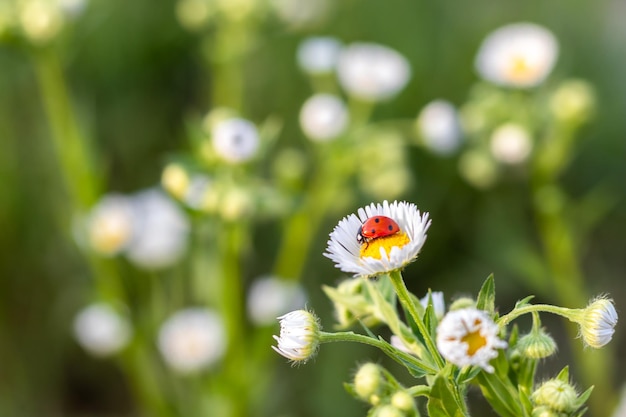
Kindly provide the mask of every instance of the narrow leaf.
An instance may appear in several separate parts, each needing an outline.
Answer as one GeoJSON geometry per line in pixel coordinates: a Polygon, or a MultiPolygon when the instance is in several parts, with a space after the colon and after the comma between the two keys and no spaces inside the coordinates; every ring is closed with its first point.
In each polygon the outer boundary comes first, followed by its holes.
{"type": "Polygon", "coordinates": [[[438,375],[435,379],[432,385],[427,405],[428,415],[431,417],[462,417],[466,415],[458,403],[457,396],[455,396],[451,386],[442,376],[438,375]]]}
{"type": "Polygon", "coordinates": [[[488,312],[492,315],[495,311],[495,288],[494,277],[492,273],[484,282],[478,295],[477,302],[477,308],[488,312]]]}

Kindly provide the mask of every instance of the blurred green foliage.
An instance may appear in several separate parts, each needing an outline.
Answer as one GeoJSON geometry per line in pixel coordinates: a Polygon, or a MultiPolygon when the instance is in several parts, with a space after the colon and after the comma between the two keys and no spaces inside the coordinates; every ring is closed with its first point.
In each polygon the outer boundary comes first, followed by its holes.
{"type": "MultiPolygon", "coordinates": [[[[271,18],[262,24],[245,63],[244,113],[253,121],[277,114],[285,121],[278,147],[300,146],[303,141],[298,125],[298,110],[311,91],[295,62],[296,45],[308,35],[332,35],[345,42],[374,41],[396,49],[410,61],[413,73],[409,86],[395,99],[376,107],[373,120],[413,118],[428,101],[442,97],[460,105],[467,97],[469,87],[476,79],[472,61],[482,39],[490,30],[509,22],[532,21],[550,28],[560,41],[561,52],[555,73],[586,79],[597,89],[598,107],[594,120],[584,128],[573,161],[562,177],[563,188],[572,196],[580,196],[602,183],[614,198],[609,208],[590,206],[588,210],[603,210],[580,254],[582,267],[591,293],[610,293],[620,311],[626,288],[620,283],[626,267],[623,242],[626,234],[626,126],[623,121],[626,104],[626,56],[623,52],[624,26],[619,16],[626,12],[624,4],[613,1],[478,1],[472,2],[404,0],[338,0],[328,21],[302,31],[290,30],[271,18]]],[[[69,227],[61,212],[67,198],[54,151],[31,56],[19,45],[9,43],[0,48],[0,416],[134,416],[138,412],[125,379],[114,361],[90,359],[71,338],[71,323],[74,313],[86,302],[92,282],[89,270],[67,232],[69,227]]],[[[212,104],[213,76],[206,66],[201,38],[183,29],[175,18],[175,2],[93,0],[60,43],[62,66],[82,128],[93,141],[103,190],[129,192],[156,184],[169,155],[188,147],[184,127],[189,114],[203,114],[212,104]]],[[[533,269],[533,259],[511,258],[511,249],[522,243],[537,242],[526,184],[508,180],[487,191],[475,190],[459,178],[455,161],[430,155],[422,149],[409,148],[408,153],[414,185],[404,197],[432,215],[433,225],[419,260],[404,273],[410,290],[423,295],[429,287],[453,296],[472,294],[489,273],[495,273],[500,307],[507,311],[522,294],[535,291],[521,276],[520,269],[533,269]]],[[[374,357],[373,349],[351,345],[324,346],[314,363],[292,369],[278,357],[262,415],[307,416],[331,415],[360,416],[366,411],[343,391],[342,382],[350,379],[359,358],[374,357]]],[[[340,275],[322,255],[327,235],[338,219],[327,219],[315,236],[303,281],[322,323],[332,323],[331,305],[319,288],[337,283],[340,275]]],[[[245,266],[249,278],[270,268],[279,241],[270,223],[255,226],[253,263],[245,266]]],[[[616,378],[609,383],[617,389],[622,383],[624,341],[619,330],[613,346],[616,378]]],[[[560,355],[547,363],[549,369],[560,369],[571,354],[564,343],[560,355]]],[[[545,321],[557,339],[565,337],[563,328],[545,321]]],[[[369,201],[363,196],[355,208],[369,201]]],[[[572,374],[577,375],[577,365],[571,364],[572,374]]]]}

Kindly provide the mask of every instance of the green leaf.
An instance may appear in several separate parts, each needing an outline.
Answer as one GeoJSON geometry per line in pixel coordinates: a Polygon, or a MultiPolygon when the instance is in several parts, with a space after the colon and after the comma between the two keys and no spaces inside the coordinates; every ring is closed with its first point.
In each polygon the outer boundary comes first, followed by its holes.
{"type": "Polygon", "coordinates": [[[531,417],[533,408],[532,402],[530,398],[531,393],[527,387],[521,386],[518,385],[518,393],[523,412],[524,412],[523,417],[531,417]]]}
{"type": "Polygon", "coordinates": [[[569,366],[565,366],[559,373],[556,377],[556,379],[566,383],[569,383],[569,366]]]}
{"type": "Polygon", "coordinates": [[[591,386],[591,387],[581,394],[576,401],[576,408],[579,408],[583,406],[588,399],[592,392],[595,386],[591,386]]]}
{"type": "Polygon", "coordinates": [[[494,277],[492,273],[484,282],[478,295],[476,307],[481,310],[487,311],[491,314],[495,313],[495,288],[494,277]]]}
{"type": "Polygon", "coordinates": [[[431,417],[462,417],[467,415],[464,411],[465,407],[460,405],[459,401],[462,396],[459,391],[455,397],[454,388],[451,386],[450,382],[440,375],[438,375],[435,379],[432,385],[427,405],[428,415],[431,417]]]}
{"type": "Polygon", "coordinates": [[[377,316],[387,324],[391,331],[395,334],[400,334],[400,319],[397,311],[383,296],[377,286],[368,283],[367,288],[374,303],[377,316]]]}
{"type": "Polygon", "coordinates": [[[530,295],[516,302],[514,309],[514,310],[518,308],[522,307],[529,304],[530,301],[535,297],[534,295],[530,295]]]}
{"type": "Polygon", "coordinates": [[[502,417],[518,417],[523,415],[518,392],[516,387],[507,379],[498,374],[490,374],[486,372],[482,372],[477,375],[476,379],[485,398],[496,412],[502,417]]]}

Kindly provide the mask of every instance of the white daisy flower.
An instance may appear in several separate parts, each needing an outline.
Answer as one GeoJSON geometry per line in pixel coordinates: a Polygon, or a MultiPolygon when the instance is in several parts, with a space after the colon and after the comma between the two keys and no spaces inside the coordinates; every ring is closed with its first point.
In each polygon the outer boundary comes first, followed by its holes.
{"type": "Polygon", "coordinates": [[[278,318],[280,321],[280,336],[273,336],[279,346],[271,346],[275,351],[293,362],[305,362],[315,355],[319,346],[321,329],[318,318],[311,313],[305,310],[297,310],[289,313],[278,318]]]}
{"type": "Polygon", "coordinates": [[[340,84],[349,94],[361,99],[369,101],[379,101],[391,98],[404,88],[410,79],[411,71],[408,61],[400,53],[383,45],[372,43],[354,43],[342,50],[340,54],[337,66],[337,71],[340,84]]]}
{"type": "Polygon", "coordinates": [[[276,317],[298,308],[304,307],[306,300],[306,295],[303,289],[297,282],[289,281],[272,276],[265,276],[257,279],[253,282],[248,292],[247,303],[248,316],[252,322],[258,325],[267,325],[273,323],[276,317]]]}
{"type": "Polygon", "coordinates": [[[39,45],[44,44],[54,39],[61,31],[65,23],[65,18],[61,9],[58,4],[52,2],[41,0],[28,0],[19,3],[19,20],[22,29],[27,39],[33,43],[39,45]]]}
{"type": "Polygon", "coordinates": [[[212,141],[214,149],[219,156],[226,161],[232,163],[243,163],[253,158],[256,154],[260,145],[260,141],[257,129],[255,125],[247,120],[239,118],[230,118],[216,123],[212,130],[212,141]]]}
{"type": "Polygon", "coordinates": [[[104,303],[97,303],[88,306],[79,312],[75,318],[73,325],[74,335],[77,341],[83,348],[94,356],[103,357],[112,355],[123,349],[127,344],[131,335],[131,327],[127,320],[120,315],[115,309],[108,304],[104,303]]]}
{"type": "Polygon", "coordinates": [[[348,123],[348,112],[345,105],[341,99],[336,96],[329,94],[317,94],[306,100],[300,112],[299,119],[302,130],[311,140],[318,142],[325,142],[336,138],[344,132],[348,123]]]}
{"type": "Polygon", "coordinates": [[[166,268],[176,263],[184,254],[187,248],[189,232],[189,222],[183,211],[163,192],[157,189],[151,189],[132,195],[133,221],[133,236],[126,248],[125,253],[131,262],[142,268],[153,269],[166,268]]]}
{"type": "Polygon", "coordinates": [[[418,130],[426,147],[436,154],[443,155],[449,155],[456,151],[460,146],[462,137],[461,126],[458,113],[456,109],[450,102],[443,100],[435,100],[426,105],[419,114],[417,121],[418,130]]]}
{"type": "Polygon", "coordinates": [[[123,195],[113,193],[103,196],[91,210],[86,223],[86,239],[89,247],[98,253],[105,256],[112,256],[124,250],[132,238],[133,230],[133,218],[132,203],[131,199],[123,195]]]}
{"type": "Polygon", "coordinates": [[[533,143],[529,132],[523,127],[517,124],[512,123],[508,123],[499,127],[492,133],[490,141],[490,147],[491,153],[496,160],[502,163],[512,165],[523,163],[527,160],[532,150],[533,143]]]}
{"type": "Polygon", "coordinates": [[[359,276],[375,276],[402,268],[416,259],[427,237],[426,232],[430,226],[429,213],[421,213],[414,204],[405,202],[394,202],[390,204],[385,200],[382,204],[371,204],[358,210],[357,215],[351,214],[343,218],[330,234],[324,256],[330,258],[340,270],[359,276]],[[373,216],[384,216],[393,220],[399,228],[398,232],[387,236],[375,238],[361,244],[356,238],[363,224],[373,216]]]}
{"type": "Polygon", "coordinates": [[[483,41],[476,58],[475,65],[480,75],[485,79],[498,85],[522,88],[535,86],[539,84],[549,75],[555,64],[558,54],[558,43],[553,34],[545,28],[531,23],[516,23],[499,28],[493,32],[483,41]]]}
{"type": "Polygon", "coordinates": [[[313,75],[331,73],[335,69],[342,44],[336,38],[330,37],[309,37],[300,43],[297,52],[297,58],[300,68],[307,73],[313,75]]]}
{"type": "Polygon", "coordinates": [[[216,312],[203,308],[188,308],[177,312],[164,323],[159,331],[158,344],[159,349],[166,363],[175,370],[181,373],[189,373],[203,369],[220,360],[225,353],[227,344],[226,333],[222,319],[216,312]]]}
{"type": "Polygon", "coordinates": [[[444,358],[450,362],[460,367],[471,365],[479,366],[491,374],[495,370],[488,362],[498,356],[497,349],[507,348],[507,343],[498,338],[499,328],[485,312],[474,308],[466,308],[448,312],[437,326],[437,347],[444,358]]]}

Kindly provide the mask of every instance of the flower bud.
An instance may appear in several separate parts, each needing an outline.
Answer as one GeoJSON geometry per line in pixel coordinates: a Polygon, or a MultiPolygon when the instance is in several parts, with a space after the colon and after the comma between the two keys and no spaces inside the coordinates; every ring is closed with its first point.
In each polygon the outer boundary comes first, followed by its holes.
{"type": "Polygon", "coordinates": [[[173,196],[179,200],[183,200],[186,194],[190,184],[190,177],[186,170],[180,164],[172,163],[167,165],[163,171],[161,178],[161,183],[164,189],[170,193],[173,196]]]}
{"type": "Polygon", "coordinates": [[[532,413],[532,417],[565,417],[564,413],[560,413],[550,409],[549,407],[544,406],[541,406],[533,408],[532,413]]]}
{"type": "Polygon", "coordinates": [[[586,345],[595,348],[599,348],[609,343],[614,333],[618,318],[612,300],[601,297],[595,300],[582,311],[581,318],[578,322],[580,326],[580,333],[586,345]]]}
{"type": "Polygon", "coordinates": [[[453,301],[449,309],[451,311],[467,308],[474,307],[476,306],[476,301],[473,299],[469,297],[462,297],[453,301]]]}
{"type": "Polygon", "coordinates": [[[281,329],[280,330],[280,336],[273,336],[279,346],[271,346],[276,352],[289,359],[295,363],[300,362],[304,363],[315,355],[320,343],[320,336],[321,328],[317,317],[311,313],[305,310],[296,310],[279,317],[281,329]]]}
{"type": "Polygon", "coordinates": [[[519,352],[525,357],[533,359],[540,359],[548,357],[555,353],[557,349],[557,345],[552,337],[541,329],[534,330],[520,339],[517,345],[519,352]]]}
{"type": "Polygon", "coordinates": [[[354,378],[354,387],[355,391],[360,398],[366,401],[370,401],[370,398],[378,393],[382,382],[383,377],[379,366],[373,363],[366,363],[359,368],[354,378]]]}
{"type": "Polygon", "coordinates": [[[415,406],[415,404],[412,396],[405,391],[398,391],[392,395],[391,400],[391,405],[397,409],[406,412],[413,410],[415,406]]]}
{"type": "Polygon", "coordinates": [[[587,82],[580,80],[567,80],[561,84],[550,99],[550,109],[556,118],[565,122],[584,122],[589,118],[595,106],[595,95],[593,89],[587,82]]]}
{"type": "Polygon", "coordinates": [[[577,393],[573,386],[566,382],[558,379],[551,379],[544,383],[532,393],[531,399],[536,406],[545,406],[553,411],[569,413],[577,409],[578,407],[577,401],[578,397],[577,393]]]}
{"type": "Polygon", "coordinates": [[[398,409],[391,405],[386,405],[379,407],[373,415],[376,417],[404,417],[405,415],[402,411],[398,409]]]}

